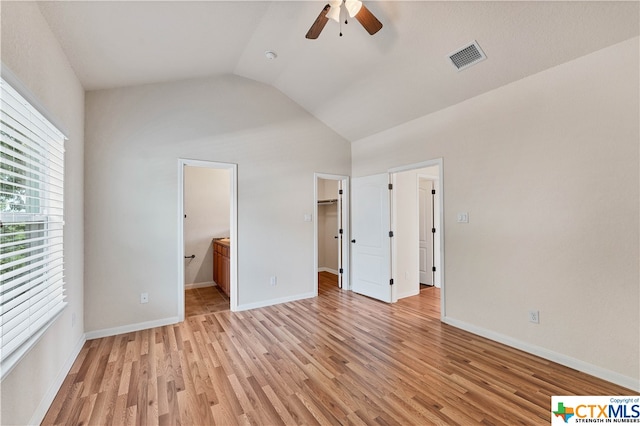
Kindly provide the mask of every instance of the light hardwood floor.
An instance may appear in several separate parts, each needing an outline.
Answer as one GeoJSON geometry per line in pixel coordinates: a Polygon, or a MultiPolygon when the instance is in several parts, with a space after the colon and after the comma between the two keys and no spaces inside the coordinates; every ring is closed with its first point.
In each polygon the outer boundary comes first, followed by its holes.
{"type": "Polygon", "coordinates": [[[315,424],[486,425],[549,425],[551,395],[633,394],[629,390],[443,324],[432,311],[440,306],[435,291],[424,290],[420,295],[389,305],[355,294],[338,290],[333,282],[320,277],[320,297],[237,313],[227,311],[190,317],[180,324],[87,341],[44,419],[44,424],[87,425],[155,425],[315,424]]]}
{"type": "Polygon", "coordinates": [[[207,286],[209,287],[204,287],[185,290],[185,317],[189,317],[228,310],[230,305],[229,298],[225,293],[216,286],[207,286]]]}

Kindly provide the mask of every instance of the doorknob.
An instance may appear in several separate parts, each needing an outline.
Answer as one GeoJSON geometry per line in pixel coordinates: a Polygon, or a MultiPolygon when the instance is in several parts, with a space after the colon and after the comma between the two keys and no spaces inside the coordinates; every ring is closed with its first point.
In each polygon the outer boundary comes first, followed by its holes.
{"type": "Polygon", "coordinates": [[[352,238],[351,243],[356,243],[356,241],[357,240],[353,239],[352,238]]]}

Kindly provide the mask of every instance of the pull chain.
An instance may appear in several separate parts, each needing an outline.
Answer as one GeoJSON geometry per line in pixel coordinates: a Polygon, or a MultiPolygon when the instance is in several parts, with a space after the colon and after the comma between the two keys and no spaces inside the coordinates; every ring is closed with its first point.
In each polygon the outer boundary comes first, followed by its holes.
{"type": "MultiPolygon", "coordinates": [[[[340,31],[339,36],[341,37],[343,36],[342,29],[342,21],[340,21],[340,31]]],[[[348,20],[349,19],[345,18],[344,23],[346,25],[348,24],[348,20]]],[[[341,10],[342,12],[342,7],[341,10]]]]}

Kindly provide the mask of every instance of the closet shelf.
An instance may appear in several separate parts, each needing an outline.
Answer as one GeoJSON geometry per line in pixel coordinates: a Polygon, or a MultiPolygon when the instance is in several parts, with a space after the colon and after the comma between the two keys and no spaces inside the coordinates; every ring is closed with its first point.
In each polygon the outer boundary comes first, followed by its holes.
{"type": "Polygon", "coordinates": [[[337,202],[339,200],[335,199],[328,199],[324,200],[318,200],[318,205],[324,205],[333,204],[337,202]]]}

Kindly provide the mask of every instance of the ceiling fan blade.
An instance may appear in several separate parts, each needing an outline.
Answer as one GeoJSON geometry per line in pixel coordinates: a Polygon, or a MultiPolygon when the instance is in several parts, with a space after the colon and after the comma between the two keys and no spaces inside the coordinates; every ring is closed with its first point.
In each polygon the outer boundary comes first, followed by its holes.
{"type": "Polygon", "coordinates": [[[359,12],[355,16],[355,17],[367,31],[371,36],[377,32],[382,28],[382,24],[363,4],[359,12]]]}
{"type": "Polygon", "coordinates": [[[305,36],[308,39],[317,39],[320,34],[328,21],[328,19],[326,16],[330,8],[330,4],[327,4],[320,13],[305,36]]]}

